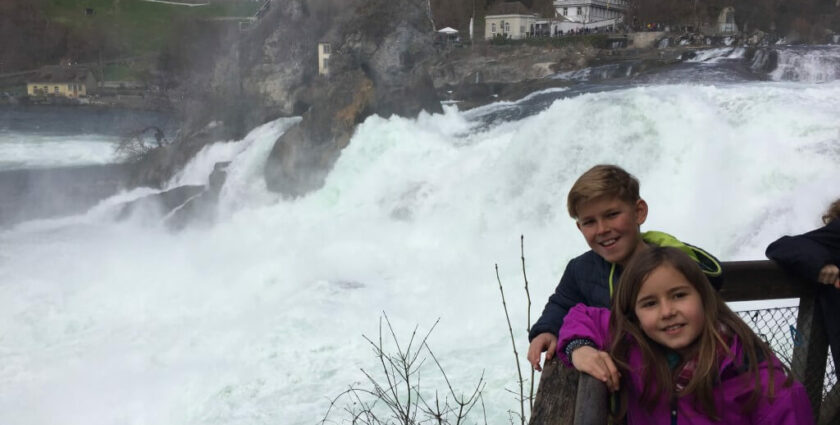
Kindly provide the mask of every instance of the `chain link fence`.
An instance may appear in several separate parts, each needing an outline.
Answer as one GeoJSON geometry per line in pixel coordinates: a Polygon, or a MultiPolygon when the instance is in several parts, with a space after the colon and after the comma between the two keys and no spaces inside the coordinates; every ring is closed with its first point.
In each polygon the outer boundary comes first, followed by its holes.
{"type": "MultiPolygon", "coordinates": [[[[756,310],[735,311],[759,336],[766,341],[783,363],[790,367],[794,348],[808,343],[802,334],[796,329],[798,311],[798,307],[781,307],[756,310]]],[[[826,400],[825,398],[838,381],[834,363],[830,351],[826,363],[826,369],[823,380],[823,396],[824,402],[838,403],[840,400],[826,400]]]]}

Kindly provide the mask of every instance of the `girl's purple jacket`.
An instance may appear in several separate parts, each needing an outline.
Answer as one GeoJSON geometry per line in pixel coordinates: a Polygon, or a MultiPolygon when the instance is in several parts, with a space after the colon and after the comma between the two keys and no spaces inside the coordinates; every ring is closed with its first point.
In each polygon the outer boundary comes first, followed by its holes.
{"type": "MultiPolygon", "coordinates": [[[[784,386],[785,378],[779,360],[775,357],[760,364],[759,371],[764,394],[753,411],[749,412],[742,411],[752,395],[752,378],[742,372],[747,369],[741,368],[742,348],[740,341],[734,336],[730,347],[731,355],[724,355],[720,361],[719,382],[715,388],[714,395],[720,421],[714,421],[708,417],[695,405],[693,396],[679,397],[676,423],[693,425],[720,424],[738,425],[742,424],[759,425],[809,425],[814,424],[811,408],[804,386],[795,381],[788,387],[784,386]],[[766,396],[770,367],[774,368],[775,395],[772,400],[766,396]]],[[[567,344],[574,339],[586,338],[594,342],[600,350],[605,350],[609,343],[608,327],[610,310],[578,304],[569,311],[560,330],[556,354],[568,367],[572,366],[564,351],[567,344]]],[[[665,397],[650,412],[639,400],[643,387],[643,360],[640,348],[628,339],[628,343],[633,344],[628,354],[628,360],[631,370],[630,377],[622,376],[622,385],[630,385],[628,393],[628,425],[654,424],[671,425],[670,395],[665,397]]]]}

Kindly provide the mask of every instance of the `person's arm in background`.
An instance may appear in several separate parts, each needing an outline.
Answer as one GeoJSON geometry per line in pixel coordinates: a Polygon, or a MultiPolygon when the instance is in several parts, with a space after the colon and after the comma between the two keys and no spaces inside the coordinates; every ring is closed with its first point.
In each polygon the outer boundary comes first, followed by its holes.
{"type": "Polygon", "coordinates": [[[825,284],[830,284],[840,288],[840,281],[838,281],[838,266],[832,263],[832,256],[830,250],[816,241],[801,235],[797,236],[785,236],[771,243],[766,250],[766,256],[777,263],[782,267],[795,273],[809,280],[825,284]]]}

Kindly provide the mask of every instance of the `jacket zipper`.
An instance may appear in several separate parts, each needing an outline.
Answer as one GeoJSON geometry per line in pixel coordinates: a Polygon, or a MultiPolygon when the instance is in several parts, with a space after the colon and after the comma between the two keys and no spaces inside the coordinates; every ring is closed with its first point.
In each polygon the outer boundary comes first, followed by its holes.
{"type": "Polygon", "coordinates": [[[673,425],[677,425],[677,397],[674,395],[671,400],[670,411],[670,424],[673,425]]]}

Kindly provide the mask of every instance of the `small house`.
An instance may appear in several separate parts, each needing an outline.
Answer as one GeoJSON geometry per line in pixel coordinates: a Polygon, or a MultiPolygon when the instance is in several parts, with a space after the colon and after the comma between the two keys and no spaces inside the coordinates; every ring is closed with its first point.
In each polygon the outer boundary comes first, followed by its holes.
{"type": "Polygon", "coordinates": [[[325,76],[329,75],[329,61],[331,54],[331,47],[330,43],[323,42],[318,44],[318,73],[325,76]]]}
{"type": "Polygon", "coordinates": [[[87,67],[59,65],[61,66],[49,66],[41,68],[36,75],[27,82],[27,94],[30,96],[53,96],[69,98],[77,98],[87,96],[89,91],[96,87],[97,82],[91,71],[87,67]]]}
{"type": "Polygon", "coordinates": [[[538,17],[535,13],[531,12],[525,5],[520,2],[503,2],[495,4],[488,9],[485,18],[485,39],[492,39],[498,37],[514,39],[523,39],[532,34],[530,32],[535,24],[538,17]]]}

